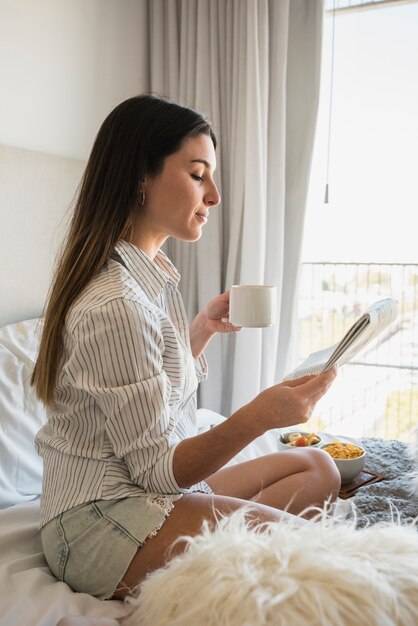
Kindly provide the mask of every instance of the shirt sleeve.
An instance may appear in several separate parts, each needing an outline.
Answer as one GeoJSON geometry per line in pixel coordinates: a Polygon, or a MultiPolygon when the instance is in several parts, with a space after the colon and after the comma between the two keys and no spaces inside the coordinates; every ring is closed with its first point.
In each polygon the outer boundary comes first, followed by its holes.
{"type": "Polygon", "coordinates": [[[74,331],[74,345],[67,369],[75,387],[95,401],[104,415],[104,428],[117,458],[123,458],[128,467],[132,481],[150,492],[165,493],[181,493],[192,490],[180,488],[176,481],[173,470],[173,455],[179,439],[174,430],[174,421],[169,405],[171,385],[169,378],[163,367],[164,338],[159,323],[154,314],[141,304],[120,299],[109,302],[86,313],[74,331]]]}
{"type": "Polygon", "coordinates": [[[199,357],[195,359],[195,368],[197,379],[199,383],[205,381],[208,377],[208,365],[203,352],[199,357]]]}

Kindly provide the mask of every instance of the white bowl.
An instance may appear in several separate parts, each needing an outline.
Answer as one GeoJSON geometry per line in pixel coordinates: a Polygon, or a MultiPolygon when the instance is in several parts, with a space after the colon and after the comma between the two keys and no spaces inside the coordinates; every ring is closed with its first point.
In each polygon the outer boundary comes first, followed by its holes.
{"type": "MultiPolygon", "coordinates": [[[[366,456],[366,451],[361,446],[356,443],[355,445],[363,450],[363,454],[358,457],[350,459],[339,459],[332,457],[339,471],[341,476],[341,480],[342,484],[350,483],[363,469],[365,464],[366,456]]],[[[326,447],[331,443],[326,443],[321,446],[322,449],[326,450],[326,447]]],[[[342,442],[341,441],[342,445],[346,445],[346,442],[342,442]]]]}
{"type": "Polygon", "coordinates": [[[279,437],[279,442],[284,446],[289,449],[302,449],[316,447],[320,447],[323,442],[320,436],[318,434],[319,442],[308,446],[304,446],[298,447],[289,445],[288,436],[294,433],[299,433],[303,436],[305,436],[312,433],[311,432],[298,430],[289,431],[282,433],[279,437]]]}

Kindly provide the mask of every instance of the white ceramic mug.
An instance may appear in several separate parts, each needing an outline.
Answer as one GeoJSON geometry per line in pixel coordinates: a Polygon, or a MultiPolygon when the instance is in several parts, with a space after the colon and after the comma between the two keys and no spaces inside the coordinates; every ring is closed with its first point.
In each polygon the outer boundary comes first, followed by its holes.
{"type": "Polygon", "coordinates": [[[230,290],[229,317],[230,323],[236,326],[247,327],[267,327],[271,326],[275,323],[276,319],[277,290],[275,286],[261,285],[233,285],[230,290]]]}

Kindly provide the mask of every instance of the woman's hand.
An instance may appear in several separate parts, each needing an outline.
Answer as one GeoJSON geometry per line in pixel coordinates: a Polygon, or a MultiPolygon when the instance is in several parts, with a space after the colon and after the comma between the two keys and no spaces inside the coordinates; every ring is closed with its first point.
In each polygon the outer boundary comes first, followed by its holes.
{"type": "Polygon", "coordinates": [[[313,376],[306,376],[293,380],[283,382],[264,390],[245,407],[250,410],[261,434],[270,429],[296,425],[305,423],[311,416],[317,402],[327,391],[336,377],[337,369],[335,367],[325,373],[313,376]]]}
{"type": "Polygon", "coordinates": [[[228,319],[229,315],[229,291],[227,291],[210,301],[196,317],[190,325],[190,341],[193,355],[196,359],[200,355],[215,333],[230,333],[240,331],[241,327],[235,326],[229,323],[228,319]]]}
{"type": "Polygon", "coordinates": [[[227,291],[210,301],[202,311],[201,313],[205,318],[207,328],[214,334],[215,332],[227,333],[236,332],[242,329],[241,327],[232,325],[229,321],[229,291],[227,291]]]}

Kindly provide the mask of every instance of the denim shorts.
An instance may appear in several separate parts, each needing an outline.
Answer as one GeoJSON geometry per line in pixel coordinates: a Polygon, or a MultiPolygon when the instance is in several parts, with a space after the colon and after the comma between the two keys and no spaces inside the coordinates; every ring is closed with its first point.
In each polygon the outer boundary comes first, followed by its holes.
{"type": "Polygon", "coordinates": [[[46,559],[51,570],[56,578],[67,583],[74,591],[87,593],[102,600],[111,598],[126,572],[137,551],[149,536],[154,536],[163,524],[173,506],[173,501],[182,496],[160,496],[149,494],[142,496],[125,498],[118,500],[99,500],[79,505],[55,517],[41,529],[42,543],[46,559]]]}

